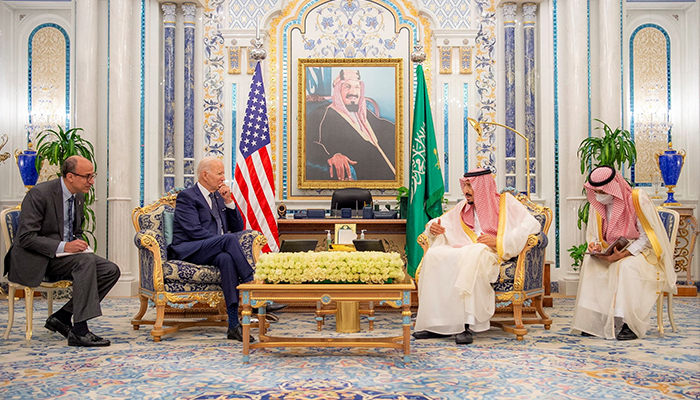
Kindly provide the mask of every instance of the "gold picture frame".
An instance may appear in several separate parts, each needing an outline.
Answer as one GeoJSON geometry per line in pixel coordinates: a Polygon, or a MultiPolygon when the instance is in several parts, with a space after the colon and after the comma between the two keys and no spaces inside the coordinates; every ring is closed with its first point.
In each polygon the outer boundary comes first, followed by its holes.
{"type": "Polygon", "coordinates": [[[298,123],[297,184],[300,189],[334,189],[350,187],[373,189],[394,189],[403,185],[403,142],[404,60],[396,58],[379,58],[375,59],[298,59],[298,123]]]}

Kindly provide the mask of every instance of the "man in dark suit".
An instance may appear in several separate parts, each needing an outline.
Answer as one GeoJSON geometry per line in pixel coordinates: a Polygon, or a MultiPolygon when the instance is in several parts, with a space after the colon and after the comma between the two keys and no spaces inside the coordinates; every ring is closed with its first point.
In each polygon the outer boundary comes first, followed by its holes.
{"type": "Polygon", "coordinates": [[[174,218],[173,239],[168,249],[168,258],[182,260],[197,264],[214,265],[220,269],[222,281],[221,285],[226,303],[229,320],[227,339],[243,341],[242,330],[238,318],[238,284],[253,281],[253,270],[246,258],[237,237],[231,233],[244,230],[244,221],[232,198],[230,188],[224,183],[225,173],[223,162],[215,157],[206,157],[200,161],[197,169],[198,181],[195,185],[180,192],[177,197],[174,218]]]}
{"type": "Polygon", "coordinates": [[[9,281],[32,287],[38,286],[46,276],[51,281],[68,279],[73,281],[73,297],[60,309],[47,319],[45,327],[66,337],[70,346],[109,346],[110,341],[93,334],[88,328],[87,321],[101,315],[100,302],[117,282],[120,276],[120,271],[117,265],[94,254],[82,237],[84,194],[88,192],[94,183],[95,175],[92,163],[81,156],[70,156],[61,167],[62,178],[35,185],[26,195],[22,203],[18,229],[12,245],[5,258],[5,272],[9,272],[9,281]]]}

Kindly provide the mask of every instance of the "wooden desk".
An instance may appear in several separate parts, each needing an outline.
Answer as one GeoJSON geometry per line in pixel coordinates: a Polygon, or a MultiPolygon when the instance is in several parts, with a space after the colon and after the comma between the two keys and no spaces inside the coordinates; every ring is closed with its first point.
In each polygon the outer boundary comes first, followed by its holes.
{"type": "Polygon", "coordinates": [[[325,238],[326,229],[333,231],[335,224],[356,224],[358,231],[367,230],[366,235],[405,235],[406,231],[406,219],[354,219],[326,218],[324,219],[278,219],[278,228],[280,236],[285,235],[320,234],[325,238]]]}
{"type": "MultiPolygon", "coordinates": [[[[405,362],[410,362],[411,298],[410,292],[416,287],[413,281],[408,276],[404,282],[395,284],[270,284],[250,283],[239,285],[242,308],[243,354],[243,363],[249,363],[249,349],[275,347],[377,347],[403,349],[405,362]],[[282,303],[289,302],[309,301],[315,303],[319,301],[325,304],[340,301],[369,301],[382,302],[401,309],[403,330],[401,336],[392,337],[338,338],[327,338],[323,337],[313,338],[279,337],[266,336],[266,324],[261,324],[258,343],[250,343],[250,322],[253,308],[259,308],[259,319],[263,320],[266,305],[269,300],[282,303]]],[[[277,323],[284,323],[283,318],[277,323]]]]}

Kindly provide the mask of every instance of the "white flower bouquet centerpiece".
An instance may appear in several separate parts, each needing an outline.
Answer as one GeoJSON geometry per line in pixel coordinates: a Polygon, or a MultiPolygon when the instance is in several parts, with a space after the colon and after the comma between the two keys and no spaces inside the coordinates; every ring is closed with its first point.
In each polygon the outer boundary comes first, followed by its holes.
{"type": "Polygon", "coordinates": [[[405,275],[403,261],[398,253],[370,252],[313,252],[284,253],[270,253],[261,255],[256,266],[255,279],[271,283],[287,283],[291,284],[310,283],[354,283],[377,284],[390,283],[403,281],[405,275]]]}

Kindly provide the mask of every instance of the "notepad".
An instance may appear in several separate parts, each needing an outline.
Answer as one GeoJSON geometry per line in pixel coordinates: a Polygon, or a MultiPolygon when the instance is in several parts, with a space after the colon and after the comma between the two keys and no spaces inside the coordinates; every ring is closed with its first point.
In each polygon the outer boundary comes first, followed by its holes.
{"type": "Polygon", "coordinates": [[[632,243],[626,238],[621,236],[605,249],[599,252],[588,252],[584,254],[587,254],[599,256],[608,256],[613,254],[616,247],[619,252],[623,251],[632,243]]]}
{"type": "Polygon", "coordinates": [[[84,251],[76,253],[63,252],[59,253],[56,254],[56,257],[62,257],[80,254],[94,253],[93,249],[92,248],[88,246],[84,251]]]}

